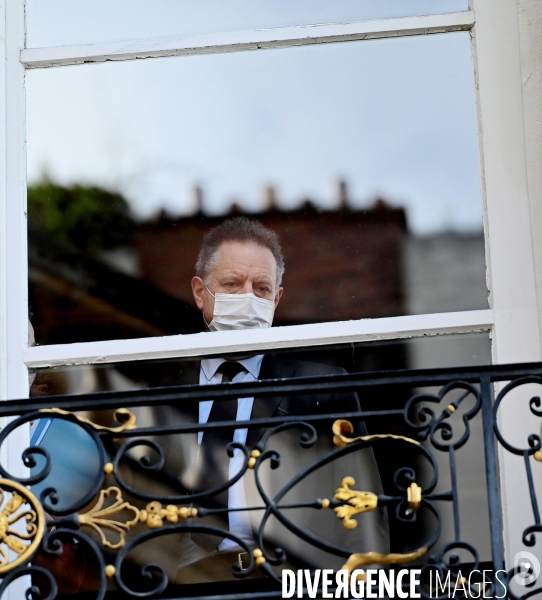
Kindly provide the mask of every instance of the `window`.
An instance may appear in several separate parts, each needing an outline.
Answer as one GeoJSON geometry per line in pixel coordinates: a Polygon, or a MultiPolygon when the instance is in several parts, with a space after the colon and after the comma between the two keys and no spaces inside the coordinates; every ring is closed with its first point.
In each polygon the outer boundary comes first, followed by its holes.
{"type": "MultiPolygon", "coordinates": [[[[519,37],[517,6],[492,0],[473,0],[468,11],[463,1],[430,3],[435,13],[427,15],[427,2],[412,2],[413,11],[393,11],[401,3],[387,2],[380,12],[357,13],[353,3],[332,3],[338,11],[310,12],[245,15],[245,21],[214,22],[205,15],[194,14],[186,29],[177,29],[170,18],[167,30],[118,4],[134,18],[134,27],[118,13],[124,29],[117,28],[114,20],[106,19],[109,30],[97,22],[94,30],[84,22],[88,37],[83,36],[79,14],[63,13],[63,31],[47,27],[48,20],[57,21],[60,4],[27,2],[27,30],[23,0],[7,0],[0,16],[6,61],[0,71],[2,90],[0,137],[3,141],[0,163],[2,210],[0,218],[0,387],[3,398],[25,397],[28,392],[27,369],[210,355],[225,351],[297,347],[490,331],[493,362],[540,361],[540,348],[535,261],[538,265],[538,240],[536,215],[531,219],[530,204],[535,202],[537,186],[532,174],[538,150],[531,137],[525,135],[524,123],[532,123],[532,113],[524,113],[522,82],[529,75],[522,71],[522,51],[530,33],[519,37]],[[472,190],[479,186],[484,232],[489,308],[483,292],[472,305],[442,301],[435,309],[423,297],[381,315],[356,315],[325,319],[284,317],[284,327],[261,331],[163,336],[164,328],[137,314],[120,334],[95,337],[84,332],[78,340],[58,337],[55,343],[27,348],[28,261],[30,257],[30,281],[41,274],[32,271],[32,244],[27,251],[27,238],[32,242],[32,229],[27,236],[26,182],[27,178],[27,134],[29,166],[35,156],[54,154],[60,147],[66,161],[73,160],[68,148],[59,146],[59,130],[40,151],[32,127],[47,127],[47,104],[41,106],[36,92],[42,80],[50,102],[55,101],[53,81],[65,77],[75,95],[91,88],[99,73],[110,73],[112,89],[122,82],[123,73],[171,68],[190,69],[190,65],[219,65],[232,73],[251,62],[256,73],[261,52],[269,62],[295,56],[324,61],[330,56],[362,55],[369,47],[436,48],[447,39],[472,50],[473,84],[469,92],[475,106],[480,174],[470,181],[472,190]]],[[[450,73],[467,73],[463,50],[451,50],[450,73]]],[[[469,240],[455,249],[456,264],[465,264],[468,254],[460,254],[470,242],[478,262],[482,246],[475,240],[469,240]]],[[[84,126],[87,120],[83,114],[66,115],[65,128],[84,126]]],[[[476,166],[470,139],[467,164],[458,171],[461,178],[476,166]]],[[[412,244],[401,267],[428,251],[412,244]]],[[[347,188],[337,183],[335,195],[327,194],[327,202],[344,199],[347,188]]],[[[18,450],[14,445],[5,459],[13,465],[18,464],[18,450]]],[[[109,267],[126,259],[109,251],[109,267]]],[[[126,117],[135,129],[141,125],[135,113],[126,117]]],[[[344,79],[350,97],[354,90],[352,76],[344,79]]],[[[508,551],[513,556],[515,538],[510,537],[508,551]]],[[[267,188],[265,201],[274,199],[274,191],[267,188]]],[[[65,179],[65,187],[86,182],[65,179]]],[[[436,69],[445,73],[449,67],[439,62],[436,69]]],[[[162,309],[167,316],[167,300],[161,296],[162,309]]],[[[383,93],[382,104],[394,99],[383,93]]],[[[481,285],[477,275],[473,275],[474,287],[481,285]]],[[[141,84],[142,97],[151,92],[141,84]]],[[[438,277],[439,263],[431,265],[438,277]]],[[[373,3],[365,2],[362,7],[373,9],[373,3]]],[[[523,55],[523,68],[531,64],[523,55]]],[[[504,486],[503,492],[509,499],[510,491],[504,486]]],[[[120,122],[125,117],[119,106],[120,122]]],[[[510,532],[514,522],[506,521],[510,532]]],[[[295,204],[301,197],[291,195],[295,204]]]]}
{"type": "Polygon", "coordinates": [[[263,223],[279,234],[285,256],[284,291],[273,321],[276,326],[488,308],[470,40],[467,32],[305,46],[262,52],[229,53],[32,70],[26,74],[30,302],[39,345],[200,332],[204,325],[195,305],[190,284],[203,234],[228,216],[242,213],[263,223]],[[467,275],[466,262],[473,275],[468,284],[459,278],[467,275]]]}

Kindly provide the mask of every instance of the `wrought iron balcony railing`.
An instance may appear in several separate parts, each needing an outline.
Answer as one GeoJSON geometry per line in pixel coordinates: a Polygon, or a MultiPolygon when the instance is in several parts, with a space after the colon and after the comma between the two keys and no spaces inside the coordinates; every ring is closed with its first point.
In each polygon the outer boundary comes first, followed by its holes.
{"type": "MultiPolygon", "coordinates": [[[[530,433],[520,447],[504,437],[500,409],[506,401],[518,402],[517,419],[542,417],[540,398],[532,396],[532,385],[542,384],[542,364],[354,374],[207,386],[189,386],[7,401],[0,406],[0,417],[16,417],[0,432],[0,445],[9,444],[16,431],[49,417],[78,431],[86,441],[84,447],[65,432],[54,440],[72,466],[58,465],[42,441],[22,453],[21,474],[10,473],[1,465],[0,544],[0,598],[14,581],[23,578],[30,598],[57,598],[76,592],[88,598],[282,597],[283,569],[303,570],[304,593],[315,569],[365,569],[369,566],[386,570],[421,569],[415,589],[423,598],[450,597],[449,590],[431,588],[437,572],[441,580],[454,575],[486,570],[486,597],[525,597],[535,595],[532,587],[519,588],[511,583],[521,568],[509,564],[498,580],[495,572],[505,569],[497,451],[521,457],[532,508],[532,524],[522,532],[512,532],[528,549],[542,530],[532,469],[542,458],[542,442],[538,430],[530,433]],[[229,428],[260,431],[253,446],[234,441],[223,451],[239,457],[240,470],[210,491],[199,491],[194,487],[187,439],[203,432],[229,428]],[[312,414],[281,413],[271,418],[201,424],[183,421],[183,407],[210,399],[287,397],[292,399],[309,396],[316,398],[312,414]],[[185,552],[186,540],[197,540],[202,533],[213,537],[227,549],[209,553],[201,584],[192,583],[190,575],[197,561],[185,552]],[[362,412],[320,413],[316,399],[323,394],[356,392],[361,400],[362,412]],[[474,452],[483,452],[483,472],[475,473],[487,499],[483,505],[462,492],[462,469],[476,463],[474,452]],[[373,490],[360,487],[354,468],[360,454],[376,459],[382,483],[373,478],[373,490]],[[482,557],[471,531],[464,532],[466,510],[475,511],[475,518],[487,532],[487,550],[482,557]],[[212,500],[239,481],[244,481],[246,502],[223,506],[212,500]],[[230,582],[205,584],[214,577],[216,556],[229,559],[230,582]],[[242,535],[230,520],[233,513],[251,515],[251,531],[242,535]],[[86,469],[86,485],[76,484],[78,467],[86,469]],[[229,516],[230,527],[210,520],[229,516]],[[248,492],[250,485],[257,491],[257,503],[248,492]],[[63,495],[73,482],[76,494],[63,495]],[[379,520],[369,521],[379,510],[379,520]]],[[[405,577],[396,592],[412,591],[405,577]]]]}

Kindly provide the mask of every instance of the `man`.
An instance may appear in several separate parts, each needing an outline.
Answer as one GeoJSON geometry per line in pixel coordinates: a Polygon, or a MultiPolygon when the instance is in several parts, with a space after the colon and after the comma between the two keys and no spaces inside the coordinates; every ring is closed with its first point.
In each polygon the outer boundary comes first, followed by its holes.
{"type": "MultiPolygon", "coordinates": [[[[192,280],[193,295],[208,331],[265,328],[272,325],[274,311],[283,294],[282,281],[284,262],[277,235],[256,221],[239,217],[224,221],[205,236],[196,265],[196,274],[192,280]]],[[[213,420],[245,420],[278,416],[358,411],[360,402],[354,393],[327,393],[265,398],[243,398],[231,401],[208,401],[187,405],[181,401],[162,414],[156,423],[206,423],[213,420]],[[229,416],[216,412],[228,402],[235,405],[229,416]]],[[[225,434],[200,432],[198,436],[177,436],[176,442],[164,443],[169,471],[176,470],[185,488],[194,491],[207,491],[234,476],[243,463],[243,454],[237,449],[230,461],[226,454],[227,442],[233,440],[246,445],[250,451],[264,432],[260,429],[238,429],[225,434]]],[[[225,381],[242,382],[343,373],[343,369],[303,361],[285,360],[273,354],[205,359],[198,364],[188,364],[183,369],[179,383],[207,385],[225,381]],[[236,367],[229,377],[222,372],[228,364],[236,367]]],[[[231,566],[237,558],[238,547],[230,540],[198,535],[184,535],[180,545],[171,548],[179,562],[176,583],[232,579],[231,566]]],[[[323,518],[319,511],[307,509],[290,513],[291,518],[309,533],[340,546],[352,547],[352,551],[375,551],[387,553],[388,547],[385,513],[380,509],[363,515],[356,535],[347,531],[332,513],[323,518]]],[[[356,477],[356,489],[380,493],[380,482],[372,451],[367,449],[353,454],[304,482],[299,493],[288,496],[289,503],[314,500],[319,497],[331,497],[345,475],[356,477]]],[[[331,449],[330,436],[322,436],[314,449],[299,451],[299,430],[295,440],[290,433],[276,440],[284,461],[274,477],[269,468],[262,469],[261,474],[272,489],[277,489],[310,462],[331,449]]],[[[208,506],[226,506],[230,509],[264,505],[256,491],[252,470],[223,494],[218,494],[208,506]]],[[[212,524],[227,528],[255,548],[255,528],[262,512],[229,512],[227,523],[207,518],[194,520],[194,524],[212,524]]],[[[298,538],[275,524],[269,526],[269,535],[295,554],[302,555],[307,552],[298,538]]],[[[311,549],[312,559],[318,555],[318,550],[311,549]]],[[[329,422],[326,427],[329,434],[331,426],[329,422]]],[[[338,559],[337,569],[344,559],[338,559]]]]}

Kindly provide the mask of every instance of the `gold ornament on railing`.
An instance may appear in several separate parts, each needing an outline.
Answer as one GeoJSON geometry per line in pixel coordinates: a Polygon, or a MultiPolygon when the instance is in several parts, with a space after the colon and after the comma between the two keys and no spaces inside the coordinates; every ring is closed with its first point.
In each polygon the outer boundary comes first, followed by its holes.
{"type": "Polygon", "coordinates": [[[150,529],[161,528],[165,523],[174,524],[186,519],[197,516],[197,509],[188,507],[178,507],[174,505],[163,506],[159,501],[153,501],[148,503],[145,509],[140,509],[124,500],[120,489],[116,487],[111,487],[100,492],[98,501],[94,507],[86,513],[78,515],[81,526],[89,526],[98,533],[101,539],[102,545],[112,549],[118,549],[124,547],[126,540],[126,533],[135,527],[140,523],[144,524],[150,529]],[[106,535],[107,530],[113,533],[119,537],[115,542],[109,541],[106,535]],[[113,497],[113,503],[109,502],[109,497],[113,497]],[[125,519],[115,518],[123,515],[125,519]]]}
{"type": "Polygon", "coordinates": [[[338,419],[333,423],[332,430],[334,434],[333,441],[334,444],[340,448],[358,441],[368,441],[380,439],[388,439],[399,440],[418,445],[421,443],[413,439],[403,436],[391,434],[376,434],[364,436],[360,436],[353,438],[346,437],[346,435],[354,432],[354,427],[350,421],[342,419],[338,419]]]}
{"type": "Polygon", "coordinates": [[[197,516],[198,509],[186,507],[178,507],[174,505],[168,505],[164,508],[161,503],[157,501],[153,501],[147,505],[145,510],[141,510],[139,517],[140,522],[145,523],[149,529],[155,529],[163,526],[165,521],[169,523],[174,524],[181,520],[186,520],[187,518],[197,516]]]}
{"type": "Polygon", "coordinates": [[[410,509],[416,511],[420,508],[422,499],[422,488],[413,482],[407,490],[407,499],[410,509]]]}
{"type": "Polygon", "coordinates": [[[103,546],[113,549],[118,549],[123,547],[125,543],[125,534],[139,522],[139,509],[123,500],[121,490],[116,487],[111,487],[105,490],[101,490],[97,503],[91,510],[86,513],[79,515],[79,520],[81,525],[90,527],[96,531],[99,535],[103,546]],[[112,532],[118,536],[118,540],[114,543],[108,540],[104,530],[112,532]],[[131,514],[132,518],[127,518],[123,521],[112,518],[123,513],[129,515],[131,514]],[[112,504],[105,505],[107,499],[114,494],[114,500],[112,504]]]}
{"type": "Polygon", "coordinates": [[[4,574],[18,566],[29,561],[37,550],[43,536],[45,528],[45,517],[39,501],[27,488],[15,482],[0,478],[0,575],[4,574]],[[9,549],[17,555],[14,559],[10,560],[9,549]],[[6,497],[8,493],[11,497],[6,497]]]}
{"type": "MultiPolygon", "coordinates": [[[[427,551],[427,547],[423,547],[415,551],[407,554],[393,553],[384,555],[377,552],[357,553],[351,555],[346,563],[340,568],[348,571],[350,577],[353,571],[359,568],[367,565],[376,564],[383,565],[398,564],[412,561],[424,555],[427,551]]],[[[365,573],[360,575],[355,579],[358,581],[365,580],[365,573]]]]}
{"type": "Polygon", "coordinates": [[[80,422],[88,425],[98,431],[107,431],[111,433],[120,433],[126,430],[132,430],[136,428],[136,418],[135,414],[125,408],[120,408],[115,411],[114,418],[120,425],[116,427],[108,427],[97,424],[82,416],[76,413],[57,408],[46,408],[39,411],[43,413],[50,413],[71,416],[80,422]]]}
{"type": "Polygon", "coordinates": [[[334,510],[338,518],[343,520],[344,527],[348,529],[353,529],[357,526],[357,522],[351,516],[376,509],[378,502],[378,496],[371,492],[358,491],[350,489],[350,486],[356,485],[353,477],[345,477],[341,483],[341,487],[336,490],[334,499],[348,502],[348,504],[334,508],[334,510]]]}

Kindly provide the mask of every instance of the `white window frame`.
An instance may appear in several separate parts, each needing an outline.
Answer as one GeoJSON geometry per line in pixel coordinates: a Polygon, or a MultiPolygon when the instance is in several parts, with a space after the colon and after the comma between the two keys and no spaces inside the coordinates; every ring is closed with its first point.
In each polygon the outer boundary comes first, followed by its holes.
{"type": "MultiPolygon", "coordinates": [[[[14,192],[24,196],[24,123],[24,90],[21,69],[40,68],[82,63],[125,60],[181,55],[247,51],[268,48],[439,33],[470,30],[473,40],[473,62],[476,79],[482,190],[486,241],[487,275],[491,303],[488,310],[354,321],[273,329],[269,331],[204,334],[133,340],[120,340],[30,348],[19,347],[26,323],[20,307],[12,307],[11,315],[20,314],[19,326],[12,335],[19,340],[14,352],[13,338],[7,337],[15,363],[7,374],[7,387],[24,391],[25,369],[19,366],[39,367],[202,355],[229,349],[251,350],[358,341],[365,341],[489,330],[493,337],[492,349],[494,362],[513,362],[538,360],[541,356],[525,162],[521,81],[517,33],[510,25],[518,13],[503,0],[500,10],[492,0],[476,0],[476,14],[488,15],[475,23],[475,11],[335,24],[288,27],[150,40],[120,41],[96,44],[25,49],[19,39],[17,64],[13,66],[12,85],[17,81],[19,95],[5,109],[17,114],[20,126],[6,139],[7,145],[19,149],[18,160],[12,161],[7,177],[18,186],[14,192]]],[[[26,232],[17,232],[25,218],[14,205],[8,222],[4,224],[14,239],[4,251],[9,255],[5,289],[19,289],[20,304],[26,307],[26,232]]],[[[17,0],[6,0],[13,14],[22,19],[17,0]]],[[[5,306],[17,304],[15,293],[6,298],[5,306]]],[[[25,198],[19,198],[19,207],[23,206],[25,198]]]]}
{"type": "MultiPolygon", "coordinates": [[[[326,25],[289,27],[166,39],[123,41],[98,44],[25,49],[24,0],[0,0],[0,399],[23,398],[28,394],[28,368],[203,355],[228,350],[252,350],[404,338],[482,331],[491,333],[493,363],[535,362],[542,358],[534,257],[541,243],[537,236],[533,245],[532,227],[536,229],[530,211],[536,199],[530,191],[526,156],[518,4],[509,0],[471,0],[471,10],[457,13],[326,25]],[[72,64],[192,54],[247,51],[266,48],[440,33],[451,31],[471,32],[476,96],[489,303],[488,310],[412,316],[285,327],[259,331],[225,332],[27,348],[27,270],[25,112],[24,70],[72,64]]],[[[527,5],[533,0],[520,0],[527,5]]]]}

